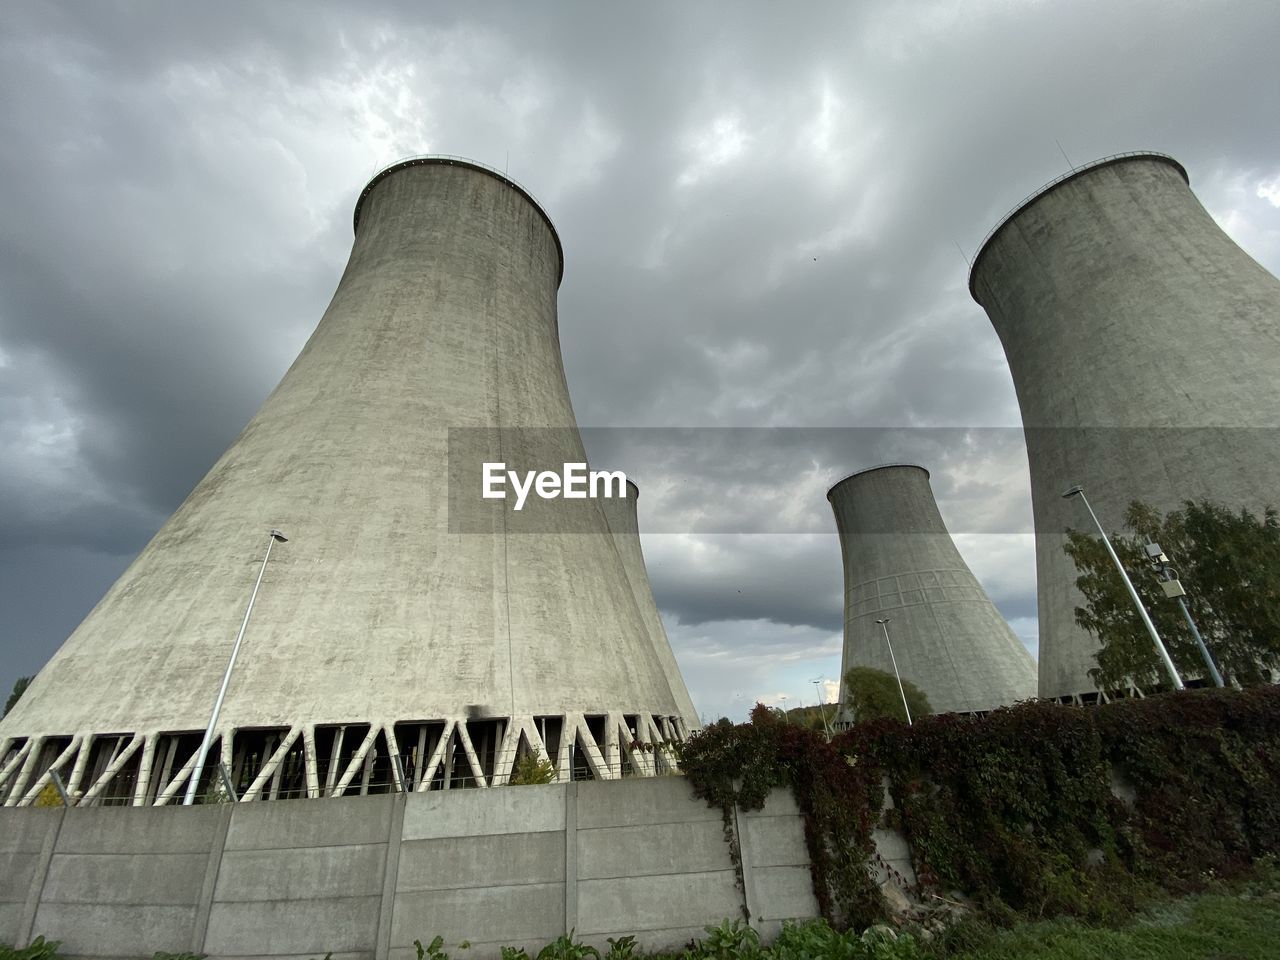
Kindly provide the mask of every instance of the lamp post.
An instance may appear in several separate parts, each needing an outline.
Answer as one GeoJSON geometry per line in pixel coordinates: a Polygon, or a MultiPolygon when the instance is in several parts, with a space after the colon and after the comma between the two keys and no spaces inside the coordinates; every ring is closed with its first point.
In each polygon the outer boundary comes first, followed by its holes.
{"type": "Polygon", "coordinates": [[[831,726],[827,718],[827,714],[825,710],[821,693],[821,684],[825,678],[821,676],[810,681],[815,685],[816,706],[823,724],[824,733],[830,738],[832,734],[831,726]]]}
{"type": "Polygon", "coordinates": [[[1094,522],[1105,546],[1121,577],[1146,629],[1151,637],[1169,675],[1175,689],[1182,690],[1184,685],[1170,656],[1153,623],[1102,526],[1087,499],[1081,486],[1076,484],[1061,495],[1065,499],[1079,496],[1094,522]]]}
{"type": "Polygon", "coordinates": [[[275,542],[287,543],[287,539],[279,530],[273,529],[269,533],[267,548],[247,606],[246,612],[229,658],[220,689],[215,700],[210,719],[197,754],[197,761],[191,776],[184,799],[184,806],[193,804],[201,775],[206,761],[208,751],[228,687],[232,672],[270,556],[272,547],[275,542]]]}
{"type": "Polygon", "coordinates": [[[913,723],[903,685],[896,660],[890,640],[887,625],[891,618],[884,618],[875,620],[882,628],[899,688],[908,725],[913,725],[913,723]]]}
{"type": "Polygon", "coordinates": [[[1223,679],[1211,654],[1197,626],[1192,617],[1185,599],[1186,592],[1171,565],[1168,558],[1156,543],[1148,542],[1145,547],[1147,555],[1161,580],[1161,585],[1167,597],[1176,599],[1191,631],[1204,661],[1216,686],[1220,688],[1225,686],[1223,679]]]}

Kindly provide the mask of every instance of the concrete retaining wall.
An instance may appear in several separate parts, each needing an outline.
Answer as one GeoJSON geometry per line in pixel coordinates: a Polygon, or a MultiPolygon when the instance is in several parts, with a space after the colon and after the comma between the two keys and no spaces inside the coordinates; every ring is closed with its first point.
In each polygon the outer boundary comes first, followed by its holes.
{"type": "Polygon", "coordinates": [[[736,812],[733,827],[743,854],[743,889],[738,888],[720,813],[696,798],[681,777],[316,800],[296,800],[183,808],[0,809],[0,944],[24,945],[36,935],[63,941],[62,953],[75,957],[150,957],[155,951],[207,953],[211,958],[308,958],[413,960],[413,940],[442,935],[450,949],[466,938],[472,947],[454,958],[495,958],[503,944],[538,948],[569,930],[601,948],[608,939],[634,933],[644,949],[677,948],[708,926],[750,910],[753,924],[768,938],[789,918],[816,917],[801,818],[788,791],[775,791],[762,811],[736,812]]]}

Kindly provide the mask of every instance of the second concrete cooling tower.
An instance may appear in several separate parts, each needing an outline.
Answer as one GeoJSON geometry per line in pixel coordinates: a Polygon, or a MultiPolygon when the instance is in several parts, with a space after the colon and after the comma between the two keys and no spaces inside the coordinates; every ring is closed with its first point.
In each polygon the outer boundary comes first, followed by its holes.
{"type": "Polygon", "coordinates": [[[1094,532],[1079,500],[1062,500],[1064,489],[1080,483],[1107,531],[1119,529],[1128,502],[1140,499],[1164,511],[1201,497],[1255,510],[1280,499],[1280,282],[1241,250],[1217,225],[1189,189],[1186,170],[1169,156],[1147,153],[1114,156],[1075,170],[1028,199],[995,229],[974,260],[969,290],[986,311],[1005,349],[1021,409],[1029,457],[1036,538],[1040,633],[1039,692],[1042,697],[1064,697],[1090,690],[1097,642],[1075,624],[1074,609],[1084,603],[1074,584],[1078,572],[1062,548],[1066,528],[1094,532]]]}
{"type": "Polygon", "coordinates": [[[697,713],[688,693],[665,631],[652,591],[642,550],[637,513],[639,491],[637,486],[628,479],[628,496],[624,498],[607,498],[600,501],[605,513],[638,607],[657,655],[669,680],[681,715],[688,729],[692,730],[701,726],[697,713]]]}
{"type": "Polygon", "coordinates": [[[649,587],[629,574],[598,501],[578,499],[572,529],[531,532],[509,501],[483,501],[480,464],[458,458],[458,433],[487,461],[561,466],[585,461],[558,348],[557,292],[563,264],[560,242],[546,214],[523,189],[495,170],[447,158],[420,158],[395,165],[371,180],[357,202],[354,246],[332,302],[298,358],[247,427],[40,673],[15,709],[0,724],[0,799],[29,805],[58,770],[79,803],[165,804],[181,800],[199,765],[197,753],[238,629],[247,625],[198,792],[210,790],[222,760],[242,800],[504,784],[519,753],[549,754],[561,778],[658,772],[673,765],[668,752],[639,750],[634,744],[682,737],[689,701],[668,650],[661,656],[644,601],[649,587]],[[456,513],[464,502],[496,508],[470,511],[471,528],[456,513]],[[253,590],[252,619],[241,621],[253,590]],[[277,527],[289,541],[268,540],[277,527]]]}
{"type": "Polygon", "coordinates": [[[935,712],[985,711],[1035,696],[1035,663],[962,559],[944,523],[933,496],[927,469],[912,465],[887,465],[855,473],[834,485],[828,492],[840,537],[845,581],[843,674],[856,665],[892,673],[893,666],[879,620],[886,619],[901,678],[917,685],[928,697],[935,712]]]}

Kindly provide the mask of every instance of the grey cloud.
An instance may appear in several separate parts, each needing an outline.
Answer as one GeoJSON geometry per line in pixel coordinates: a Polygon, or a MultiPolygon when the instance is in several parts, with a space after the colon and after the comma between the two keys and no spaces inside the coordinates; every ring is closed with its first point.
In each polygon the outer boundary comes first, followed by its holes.
{"type": "MultiPolygon", "coordinates": [[[[62,599],[28,604],[19,592],[0,611],[1,635],[21,638],[0,655],[0,684],[48,656],[105,586],[102,572],[139,547],[238,432],[296,354],[330,298],[349,248],[351,205],[376,166],[416,150],[467,154],[509,170],[545,201],[567,249],[560,332],[579,421],[600,427],[993,427],[1018,423],[1011,383],[994,332],[966,290],[963,257],[1016,201],[1065,169],[1056,138],[1075,162],[1145,146],[1176,154],[1199,188],[1239,175],[1274,178],[1280,137],[1270,93],[1280,13],[1272,3],[892,4],[745,5],[731,18],[714,6],[488,5],[479,13],[420,3],[155,5],[50,3],[10,8],[0,48],[0,197],[0,494],[0,582],[15,583],[37,569],[62,599]]],[[[824,485],[866,464],[847,446],[778,443],[715,452],[632,450],[647,530],[692,530],[691,519],[738,531],[775,529],[780,511],[810,536],[647,541],[659,603],[678,620],[677,648],[710,623],[723,658],[735,633],[757,644],[740,669],[754,677],[839,626],[839,570],[824,485]]],[[[1014,445],[933,451],[933,486],[953,532],[1026,529],[1026,460],[1014,445]]],[[[975,538],[966,554],[1008,617],[1034,618],[1032,551],[995,535],[975,538]]],[[[1280,211],[1247,192],[1217,195],[1239,222],[1260,233],[1280,228],[1280,211]]]]}

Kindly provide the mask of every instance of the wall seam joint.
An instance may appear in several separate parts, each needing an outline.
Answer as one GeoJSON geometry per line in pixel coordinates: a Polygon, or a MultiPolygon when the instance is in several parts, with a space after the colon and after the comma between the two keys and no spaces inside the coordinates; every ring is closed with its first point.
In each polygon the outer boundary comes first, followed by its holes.
{"type": "Polygon", "coordinates": [[[394,796],[384,860],[384,877],[376,933],[375,960],[387,960],[389,955],[395,900],[397,890],[400,853],[408,795],[402,793],[394,796]]]}
{"type": "Polygon", "coordinates": [[[229,831],[230,823],[235,811],[235,804],[228,804],[220,813],[209,847],[206,869],[199,899],[196,905],[191,942],[191,949],[194,954],[201,955],[206,954],[205,943],[218,877],[229,831]]]}

